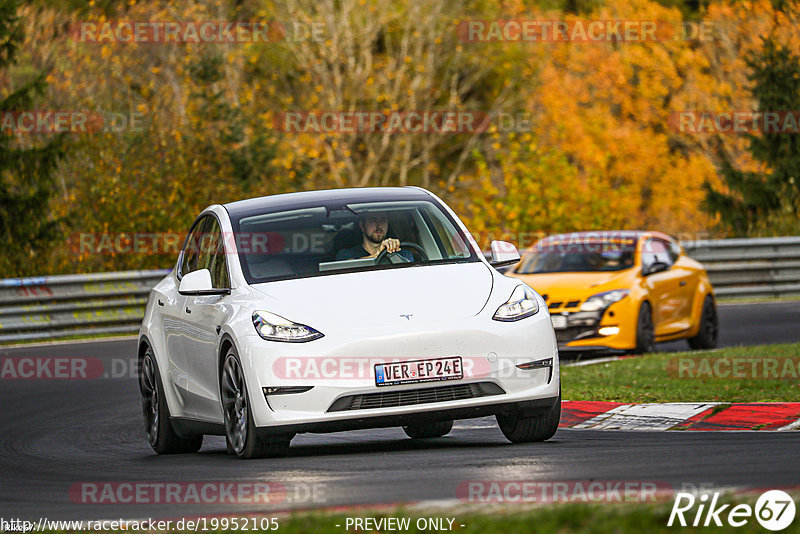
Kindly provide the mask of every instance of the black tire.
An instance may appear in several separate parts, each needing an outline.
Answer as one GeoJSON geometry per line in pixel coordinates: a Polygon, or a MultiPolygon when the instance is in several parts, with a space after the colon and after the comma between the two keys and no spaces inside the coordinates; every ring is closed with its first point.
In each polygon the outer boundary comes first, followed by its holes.
{"type": "Polygon", "coordinates": [[[636,342],[636,346],[634,350],[635,354],[643,354],[650,353],[655,351],[655,334],[651,308],[649,302],[642,302],[637,319],[636,342]]]}
{"type": "Polygon", "coordinates": [[[203,434],[184,439],[176,434],[170,422],[170,416],[158,367],[152,350],[147,347],[139,367],[139,381],[143,412],[145,423],[145,431],[149,442],[154,451],[159,454],[192,453],[196,452],[201,448],[203,440],[203,434]]]}
{"type": "Polygon", "coordinates": [[[240,458],[247,459],[284,456],[288,453],[292,436],[285,435],[265,437],[257,430],[252,415],[251,405],[240,361],[235,349],[231,347],[226,354],[220,374],[220,389],[223,408],[227,450],[240,458]]]}
{"type": "Polygon", "coordinates": [[[403,427],[404,432],[412,439],[421,439],[441,437],[447,434],[452,430],[454,422],[452,419],[447,421],[443,421],[427,422],[404,426],[403,427]]]}
{"type": "Polygon", "coordinates": [[[561,395],[559,394],[556,402],[550,411],[544,414],[528,417],[520,417],[518,413],[504,414],[498,414],[496,418],[501,431],[506,438],[513,443],[523,443],[544,441],[551,438],[556,432],[560,421],[561,409],[561,395]]]}
{"type": "Polygon", "coordinates": [[[704,298],[699,330],[695,336],[687,339],[689,346],[695,350],[716,348],[718,337],[718,318],[715,303],[713,297],[709,295],[704,298]]]}

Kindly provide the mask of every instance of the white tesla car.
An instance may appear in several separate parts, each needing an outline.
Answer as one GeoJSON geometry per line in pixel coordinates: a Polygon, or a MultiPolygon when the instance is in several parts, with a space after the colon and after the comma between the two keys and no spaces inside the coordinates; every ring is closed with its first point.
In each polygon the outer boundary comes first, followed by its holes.
{"type": "Polygon", "coordinates": [[[246,458],[285,455],[296,432],[325,432],[400,425],[411,438],[440,437],[451,431],[453,420],[495,415],[503,434],[512,442],[542,441],[554,435],[560,418],[560,383],[557,345],[547,308],[540,295],[517,279],[505,277],[492,267],[518,262],[520,256],[512,244],[494,241],[488,262],[462,222],[439,198],[424,189],[410,187],[349,189],[285,194],[210,206],[195,220],[173,271],[155,286],[149,297],[139,339],[140,385],[147,438],[157,454],[198,451],[204,435],[226,435],[229,452],[246,458]]]}

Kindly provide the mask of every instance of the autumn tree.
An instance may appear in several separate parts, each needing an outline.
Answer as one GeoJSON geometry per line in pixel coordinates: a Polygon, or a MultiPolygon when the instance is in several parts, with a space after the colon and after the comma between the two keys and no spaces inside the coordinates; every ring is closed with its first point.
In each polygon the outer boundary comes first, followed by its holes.
{"type": "MultiPolygon", "coordinates": [[[[20,139],[14,128],[5,128],[5,123],[0,135],[0,233],[5,248],[0,256],[0,277],[9,277],[29,274],[46,268],[47,259],[44,255],[55,241],[58,222],[52,216],[50,203],[54,187],[53,174],[57,164],[64,157],[64,146],[60,137],[39,143],[38,140],[20,139]]],[[[4,79],[8,80],[8,69],[14,65],[18,48],[23,38],[19,22],[17,0],[0,0],[0,66],[4,79]]],[[[43,93],[45,86],[45,74],[40,73],[16,87],[6,86],[0,105],[4,118],[14,117],[15,113],[31,110],[35,97],[43,93]]]]}
{"type": "MultiPolygon", "coordinates": [[[[278,112],[408,112],[455,111],[476,112],[476,124],[513,104],[522,92],[521,77],[512,75],[514,66],[503,61],[503,52],[460,42],[457,23],[469,6],[431,0],[402,0],[394,2],[347,0],[336,2],[318,2],[314,0],[282,0],[268,3],[268,12],[277,19],[307,24],[324,23],[321,39],[288,39],[281,46],[266,49],[260,61],[277,79],[278,112]]],[[[455,186],[459,176],[471,167],[473,151],[481,144],[482,127],[463,134],[454,135],[427,130],[408,133],[363,129],[354,132],[288,133],[284,138],[295,159],[305,157],[310,167],[310,183],[317,183],[320,177],[329,177],[335,186],[398,185],[416,184],[424,187],[455,186]]]]}
{"type": "MultiPolygon", "coordinates": [[[[777,230],[795,232],[800,221],[800,136],[788,133],[764,131],[760,134],[748,134],[750,152],[755,160],[764,164],[769,170],[763,173],[743,170],[736,167],[724,152],[720,151],[720,172],[728,191],[721,191],[706,183],[706,209],[721,216],[722,222],[730,227],[736,235],[758,234],[777,230]],[[780,222],[788,220],[788,225],[780,222]]],[[[763,112],[784,112],[795,113],[800,107],[800,58],[795,53],[775,42],[774,38],[765,38],[763,50],[749,58],[748,65],[752,71],[753,95],[757,103],[757,110],[763,112]]]]}

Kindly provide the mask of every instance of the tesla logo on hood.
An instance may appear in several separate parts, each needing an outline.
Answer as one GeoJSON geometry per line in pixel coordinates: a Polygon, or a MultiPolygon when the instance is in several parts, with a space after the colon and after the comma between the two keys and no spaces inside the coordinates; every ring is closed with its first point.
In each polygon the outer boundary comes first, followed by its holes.
{"type": "Polygon", "coordinates": [[[413,315],[414,314],[402,314],[399,316],[406,318],[408,320],[410,320],[413,315]]]}

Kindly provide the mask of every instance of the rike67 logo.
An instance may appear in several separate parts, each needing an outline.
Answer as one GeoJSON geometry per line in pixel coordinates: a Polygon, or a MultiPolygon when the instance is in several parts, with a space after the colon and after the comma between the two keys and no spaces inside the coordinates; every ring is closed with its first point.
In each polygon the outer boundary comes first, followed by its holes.
{"type": "Polygon", "coordinates": [[[786,529],[793,522],[796,511],[795,504],[791,496],[780,490],[769,490],[762,494],[756,502],[754,507],[748,504],[718,504],[720,494],[716,492],[710,497],[708,493],[697,496],[691,493],[680,492],[676,494],[675,501],[666,526],[680,525],[684,527],[713,526],[722,527],[725,523],[734,527],[740,527],[748,524],[754,517],[762,527],[771,531],[780,531],[786,529]]]}

